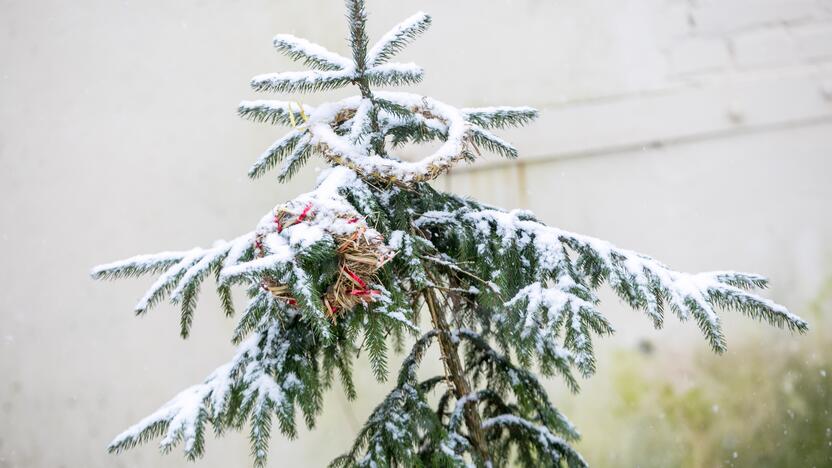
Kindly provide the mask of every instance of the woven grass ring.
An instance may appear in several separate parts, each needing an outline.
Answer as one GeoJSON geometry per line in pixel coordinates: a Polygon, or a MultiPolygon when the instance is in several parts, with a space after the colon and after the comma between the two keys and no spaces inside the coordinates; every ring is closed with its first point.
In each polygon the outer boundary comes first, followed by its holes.
{"type": "Polygon", "coordinates": [[[442,144],[435,152],[418,161],[404,161],[393,155],[377,155],[370,142],[366,130],[370,124],[369,114],[373,108],[369,99],[349,98],[332,105],[331,109],[318,108],[306,124],[306,130],[312,134],[312,142],[320,152],[331,164],[346,166],[365,179],[372,179],[392,184],[406,185],[433,179],[450,168],[454,163],[462,159],[474,159],[476,149],[469,135],[470,125],[458,109],[427,97],[401,93],[378,93],[385,105],[376,106],[379,131],[384,136],[392,136],[393,140],[419,142],[431,140],[442,140],[442,144]]]}

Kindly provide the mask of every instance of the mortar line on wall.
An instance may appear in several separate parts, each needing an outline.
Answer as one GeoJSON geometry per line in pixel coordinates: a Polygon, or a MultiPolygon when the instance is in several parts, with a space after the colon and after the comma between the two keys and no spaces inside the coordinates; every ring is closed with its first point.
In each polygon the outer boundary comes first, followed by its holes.
{"type": "MultiPolygon", "coordinates": [[[[657,149],[694,143],[725,139],[741,136],[783,131],[832,123],[832,115],[822,116],[777,123],[742,127],[654,140],[643,140],[639,142],[614,145],[598,148],[557,153],[551,153],[543,156],[527,157],[521,163],[527,166],[563,160],[620,155],[652,149],[657,149]]],[[[457,167],[455,173],[466,174],[494,170],[519,165],[520,161],[493,161],[478,165],[457,167]]]]}

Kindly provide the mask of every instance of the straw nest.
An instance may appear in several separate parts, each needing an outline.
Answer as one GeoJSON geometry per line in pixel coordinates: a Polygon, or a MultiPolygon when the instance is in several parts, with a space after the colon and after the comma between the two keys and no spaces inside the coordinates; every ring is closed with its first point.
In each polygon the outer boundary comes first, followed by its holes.
{"type": "MultiPolygon", "coordinates": [[[[380,233],[368,227],[364,219],[350,215],[338,215],[348,224],[356,224],[355,229],[349,234],[331,234],[335,242],[338,259],[338,274],[321,299],[325,307],[325,312],[333,321],[339,315],[353,309],[358,305],[365,305],[376,301],[382,292],[372,288],[372,284],[378,284],[377,273],[395,254],[385,243],[380,233]]],[[[314,216],[311,203],[299,214],[290,212],[285,206],[277,210],[275,218],[278,233],[292,225],[303,222],[309,222],[314,216]]],[[[297,300],[293,297],[289,286],[269,278],[265,278],[262,286],[269,291],[275,298],[293,306],[297,304],[297,300]]]]}

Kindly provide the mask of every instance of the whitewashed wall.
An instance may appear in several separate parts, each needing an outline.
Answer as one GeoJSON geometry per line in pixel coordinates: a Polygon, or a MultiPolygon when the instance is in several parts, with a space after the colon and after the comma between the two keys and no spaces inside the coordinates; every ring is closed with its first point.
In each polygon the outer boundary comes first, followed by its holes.
{"type": "MultiPolygon", "coordinates": [[[[151,446],[116,457],[103,452],[111,436],[203,376],[229,355],[231,321],[221,317],[210,294],[203,296],[191,339],[180,341],[176,311],[165,306],[138,320],[128,313],[147,281],[95,285],[86,275],[92,265],[136,253],[190,247],[247,230],[273,205],[310,186],[314,166],[289,185],[244,179],[247,166],[280,132],[236,119],[236,102],[253,96],[246,84],[253,74],[289,69],[290,64],[270,49],[271,36],[288,31],[340,50],[346,34],[340,0],[224,1],[4,0],[0,6],[0,364],[0,467],[125,467],[186,465],[178,454],[162,458],[151,446]]],[[[444,178],[437,185],[506,207],[531,208],[548,222],[652,254],[682,270],[730,268],[763,272],[775,281],[770,295],[800,310],[832,272],[832,191],[829,181],[832,140],[832,2],[825,0],[632,0],[396,1],[369,0],[373,36],[419,8],[435,15],[434,28],[403,55],[428,69],[421,91],[456,105],[529,104],[543,109],[538,124],[506,134],[522,149],[520,162],[487,161],[444,178]]],[[[319,466],[346,448],[357,425],[384,390],[364,374],[364,398],[349,406],[334,392],[318,429],[296,441],[274,438],[271,466],[319,466]]],[[[246,466],[249,452],[245,436],[233,434],[209,443],[202,467],[246,466]]],[[[613,301],[607,306],[622,334],[609,346],[627,346],[647,332],[647,320],[632,320],[613,301]]],[[[692,334],[690,329],[670,326],[663,347],[680,347],[692,334]]],[[[756,326],[728,320],[729,340],[756,326]]]]}

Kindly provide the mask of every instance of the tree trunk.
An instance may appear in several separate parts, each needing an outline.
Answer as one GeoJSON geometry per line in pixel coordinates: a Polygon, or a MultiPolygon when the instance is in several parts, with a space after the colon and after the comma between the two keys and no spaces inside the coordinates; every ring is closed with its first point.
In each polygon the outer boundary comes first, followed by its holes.
{"type": "MultiPolygon", "coordinates": [[[[442,357],[444,361],[446,370],[453,386],[456,398],[460,399],[471,392],[471,388],[465,377],[463,369],[456,347],[450,335],[450,329],[443,314],[439,309],[433,290],[429,288],[424,290],[424,295],[431,317],[434,326],[438,332],[438,336],[442,357]]],[[[490,465],[490,459],[487,446],[481,426],[481,421],[476,406],[476,402],[468,402],[464,408],[464,415],[470,440],[481,465],[490,465]]]]}

